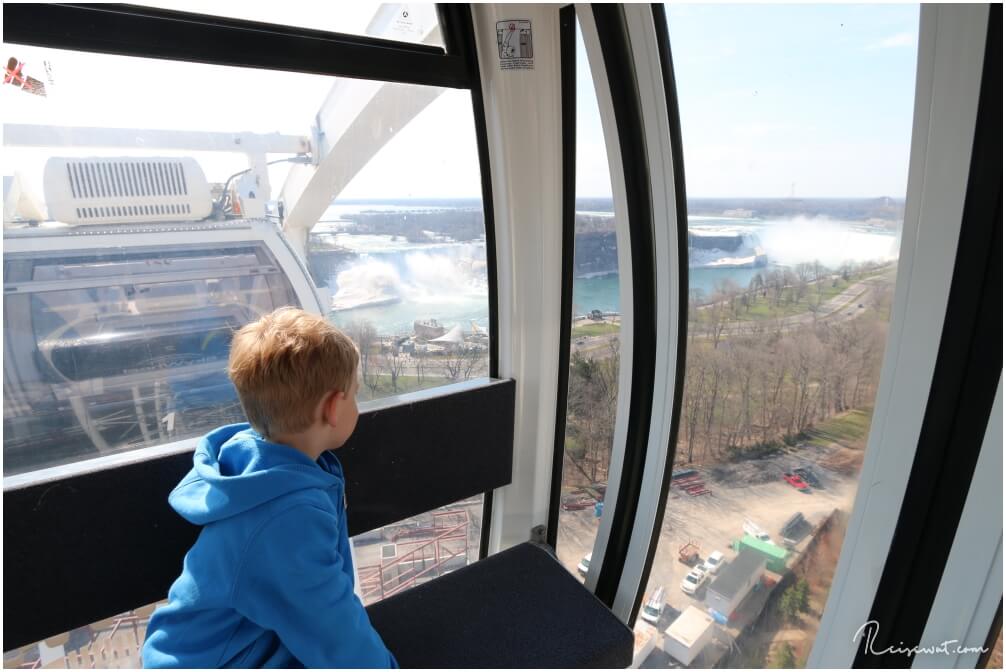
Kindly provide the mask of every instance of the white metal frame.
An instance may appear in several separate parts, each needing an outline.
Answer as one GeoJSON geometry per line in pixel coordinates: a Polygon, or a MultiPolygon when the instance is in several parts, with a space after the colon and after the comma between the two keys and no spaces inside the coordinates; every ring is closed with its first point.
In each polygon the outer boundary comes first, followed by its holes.
{"type": "Polygon", "coordinates": [[[997,393],[968,495],[943,574],[920,644],[924,647],[939,646],[949,642],[946,651],[933,651],[915,655],[913,668],[935,668],[940,667],[975,668],[1003,593],[1003,392],[1001,375],[997,393]]]}
{"type": "Polygon", "coordinates": [[[680,315],[678,230],[688,222],[678,222],[669,118],[663,80],[663,64],[660,58],[652,9],[648,4],[624,5],[638,83],[651,182],[656,270],[656,310],[657,342],[652,412],[643,479],[630,545],[613,606],[615,615],[627,622],[634,607],[640,583],[646,579],[643,574],[654,522],[663,517],[663,511],[658,510],[659,497],[668,460],[671,437],[671,410],[677,401],[674,397],[677,369],[686,363],[677,361],[679,319],[680,315]]]}
{"type": "Polygon", "coordinates": [[[546,524],[548,515],[557,392],[558,350],[560,325],[561,217],[562,174],[559,30],[559,5],[477,4],[472,9],[486,119],[495,219],[497,252],[499,376],[516,379],[513,473],[512,484],[494,491],[489,552],[494,553],[529,539],[532,527],[546,524]],[[519,18],[533,22],[534,64],[531,70],[502,70],[497,47],[496,22],[519,18]]]}
{"type": "Polygon", "coordinates": [[[303,262],[273,224],[265,220],[233,220],[227,222],[182,224],[178,225],[160,224],[146,226],[134,225],[117,226],[113,225],[22,229],[9,229],[4,232],[4,254],[23,252],[52,252],[56,250],[92,250],[97,248],[120,249],[155,246],[178,246],[181,235],[187,243],[225,243],[262,241],[275,256],[278,264],[283,268],[304,310],[325,315],[327,309],[303,262]],[[292,268],[298,268],[300,273],[289,273],[292,268]]]}
{"type": "MultiPolygon", "coordinates": [[[[607,154],[612,191],[618,252],[619,302],[621,315],[619,337],[620,369],[618,375],[618,392],[612,450],[608,472],[608,485],[604,498],[604,506],[607,511],[612,511],[617,500],[627,438],[633,355],[633,293],[631,248],[629,242],[628,204],[620,146],[609,84],[593,13],[590,4],[576,4],[576,11],[594,84],[607,154]]],[[[591,561],[584,585],[593,592],[596,587],[611,530],[611,517],[602,515],[599,530],[594,542],[591,561]]]]}
{"type": "Polygon", "coordinates": [[[869,438],[854,507],[815,644],[807,667],[850,667],[856,654],[856,634],[868,619],[894,533],[918,442],[936,361],[952,277],[969,170],[983,60],[988,7],[984,5],[923,5],[921,10],[915,112],[906,207],[891,322],[869,438]]]}

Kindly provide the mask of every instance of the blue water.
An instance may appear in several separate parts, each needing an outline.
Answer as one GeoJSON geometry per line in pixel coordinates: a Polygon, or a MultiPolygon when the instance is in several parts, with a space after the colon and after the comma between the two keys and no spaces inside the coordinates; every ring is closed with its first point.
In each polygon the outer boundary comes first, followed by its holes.
{"type": "MultiPolygon", "coordinates": [[[[598,277],[575,278],[573,292],[574,314],[579,315],[586,314],[595,309],[605,312],[620,312],[618,275],[613,274],[598,277]]],[[[689,290],[700,289],[707,296],[711,294],[717,283],[727,279],[733,280],[739,287],[747,287],[755,274],[766,269],[719,269],[689,268],[689,290]]]]}

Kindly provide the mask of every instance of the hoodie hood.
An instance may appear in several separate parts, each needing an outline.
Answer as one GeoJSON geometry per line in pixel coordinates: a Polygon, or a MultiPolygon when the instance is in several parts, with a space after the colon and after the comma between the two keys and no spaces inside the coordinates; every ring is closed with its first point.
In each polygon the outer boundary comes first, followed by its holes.
{"type": "Polygon", "coordinates": [[[195,525],[203,525],[235,516],[292,492],[313,488],[328,489],[335,487],[342,489],[344,481],[341,466],[333,454],[327,450],[316,462],[292,447],[266,441],[246,423],[223,426],[201,438],[194,455],[194,467],[169,495],[169,504],[184,518],[195,525]]]}

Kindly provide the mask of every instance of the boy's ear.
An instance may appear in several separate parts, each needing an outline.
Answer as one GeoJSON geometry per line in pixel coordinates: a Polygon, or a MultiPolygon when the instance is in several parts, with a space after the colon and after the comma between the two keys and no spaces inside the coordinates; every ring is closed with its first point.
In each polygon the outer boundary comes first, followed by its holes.
{"type": "Polygon", "coordinates": [[[338,403],[345,397],[345,393],[333,389],[323,400],[322,405],[322,418],[325,423],[330,425],[335,426],[338,415],[338,403]]]}

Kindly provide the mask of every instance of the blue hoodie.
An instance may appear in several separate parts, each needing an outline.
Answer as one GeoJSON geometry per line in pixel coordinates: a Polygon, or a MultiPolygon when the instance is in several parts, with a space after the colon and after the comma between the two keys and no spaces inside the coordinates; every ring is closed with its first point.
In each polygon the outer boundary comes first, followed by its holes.
{"type": "Polygon", "coordinates": [[[170,505],[189,522],[204,526],[197,541],[185,557],[182,574],[169,589],[168,603],[152,615],[142,653],[144,667],[397,667],[396,662],[370,623],[366,612],[354,592],[354,577],[347,531],[342,468],[335,456],[326,451],[316,463],[294,448],[266,441],[246,424],[223,426],[201,439],[194,455],[194,467],[169,496],[170,505]]]}

